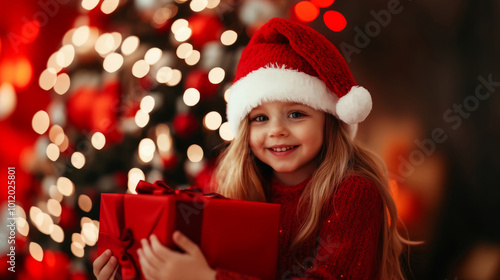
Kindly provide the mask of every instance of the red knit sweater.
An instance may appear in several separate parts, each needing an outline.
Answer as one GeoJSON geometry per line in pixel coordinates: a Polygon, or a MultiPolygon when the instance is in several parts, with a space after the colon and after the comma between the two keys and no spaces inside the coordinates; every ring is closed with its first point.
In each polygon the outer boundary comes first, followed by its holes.
{"type": "MultiPolygon", "coordinates": [[[[287,186],[280,183],[276,180],[273,181],[271,203],[281,203],[278,257],[276,279],[376,279],[378,271],[377,254],[377,248],[382,223],[383,207],[382,199],[376,186],[370,181],[362,177],[354,176],[346,179],[336,191],[332,204],[327,208],[329,215],[323,220],[314,235],[298,253],[298,260],[305,269],[294,262],[293,258],[288,252],[291,243],[300,226],[296,211],[299,198],[310,178],[294,186],[287,186]]],[[[218,268],[216,280],[232,279],[257,279],[248,276],[218,268]]]]}

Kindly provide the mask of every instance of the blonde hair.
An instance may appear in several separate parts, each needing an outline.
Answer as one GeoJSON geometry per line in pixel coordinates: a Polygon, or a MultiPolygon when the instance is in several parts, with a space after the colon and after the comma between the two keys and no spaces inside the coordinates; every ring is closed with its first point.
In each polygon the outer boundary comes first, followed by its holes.
{"type": "MultiPolygon", "coordinates": [[[[305,242],[309,238],[313,235],[325,214],[324,211],[327,205],[333,198],[337,188],[347,176],[356,175],[367,178],[377,186],[383,201],[384,209],[382,216],[383,221],[380,239],[382,243],[378,250],[378,258],[380,279],[404,279],[399,260],[403,247],[403,243],[410,244],[407,240],[401,237],[396,229],[398,217],[395,204],[389,191],[387,171],[384,162],[373,153],[351,140],[348,134],[347,125],[339,121],[330,114],[326,114],[323,146],[319,155],[319,165],[301,196],[297,208],[297,213],[305,213],[301,226],[290,247],[290,252],[295,254],[305,242]]],[[[253,155],[249,146],[249,121],[244,118],[239,127],[238,134],[223,153],[216,168],[213,185],[217,187],[217,191],[225,196],[236,199],[265,202],[270,190],[270,185],[268,176],[272,170],[253,155]]]]}

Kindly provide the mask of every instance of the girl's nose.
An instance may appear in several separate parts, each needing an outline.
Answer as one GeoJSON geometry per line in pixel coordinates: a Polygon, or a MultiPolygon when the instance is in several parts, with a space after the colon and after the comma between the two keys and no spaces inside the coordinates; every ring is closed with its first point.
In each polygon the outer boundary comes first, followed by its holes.
{"type": "Polygon", "coordinates": [[[280,137],[288,135],[288,130],[286,126],[282,120],[280,119],[275,119],[270,122],[269,135],[271,137],[280,137]]]}

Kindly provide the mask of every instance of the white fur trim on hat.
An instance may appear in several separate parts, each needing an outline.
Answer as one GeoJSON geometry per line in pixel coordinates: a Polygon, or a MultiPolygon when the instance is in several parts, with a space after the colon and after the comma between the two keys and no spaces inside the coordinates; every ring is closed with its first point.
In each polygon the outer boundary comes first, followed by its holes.
{"type": "Polygon", "coordinates": [[[233,133],[237,135],[238,128],[240,123],[250,112],[254,108],[266,102],[278,101],[295,102],[306,105],[318,110],[330,113],[335,116],[336,105],[338,98],[334,93],[333,95],[323,82],[318,78],[299,71],[282,68],[268,68],[264,67],[250,73],[233,84],[230,90],[230,95],[227,107],[227,118],[233,133]]]}

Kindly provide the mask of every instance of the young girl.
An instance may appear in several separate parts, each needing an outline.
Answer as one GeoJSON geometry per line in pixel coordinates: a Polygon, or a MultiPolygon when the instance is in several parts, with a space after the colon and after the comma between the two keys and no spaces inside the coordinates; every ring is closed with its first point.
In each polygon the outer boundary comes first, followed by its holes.
{"type": "MultiPolygon", "coordinates": [[[[403,279],[399,258],[404,240],[396,231],[397,211],[388,189],[388,179],[384,165],[371,153],[353,141],[358,123],[366,118],[372,107],[370,94],[362,87],[357,86],[344,60],[336,48],[324,37],[309,27],[276,18],[271,20],[256,33],[242,53],[227,108],[227,117],[235,137],[223,155],[215,172],[214,180],[219,193],[234,199],[269,202],[281,204],[277,274],[276,279],[403,279]]],[[[252,279],[248,276],[218,268],[210,268],[197,245],[177,231],[172,238],[186,253],[175,252],[160,244],[155,236],[142,241],[143,248],[138,250],[142,270],[146,278],[155,279],[252,279]]],[[[99,279],[109,279],[116,267],[116,260],[108,251],[94,261],[94,272],[99,279]]]]}

